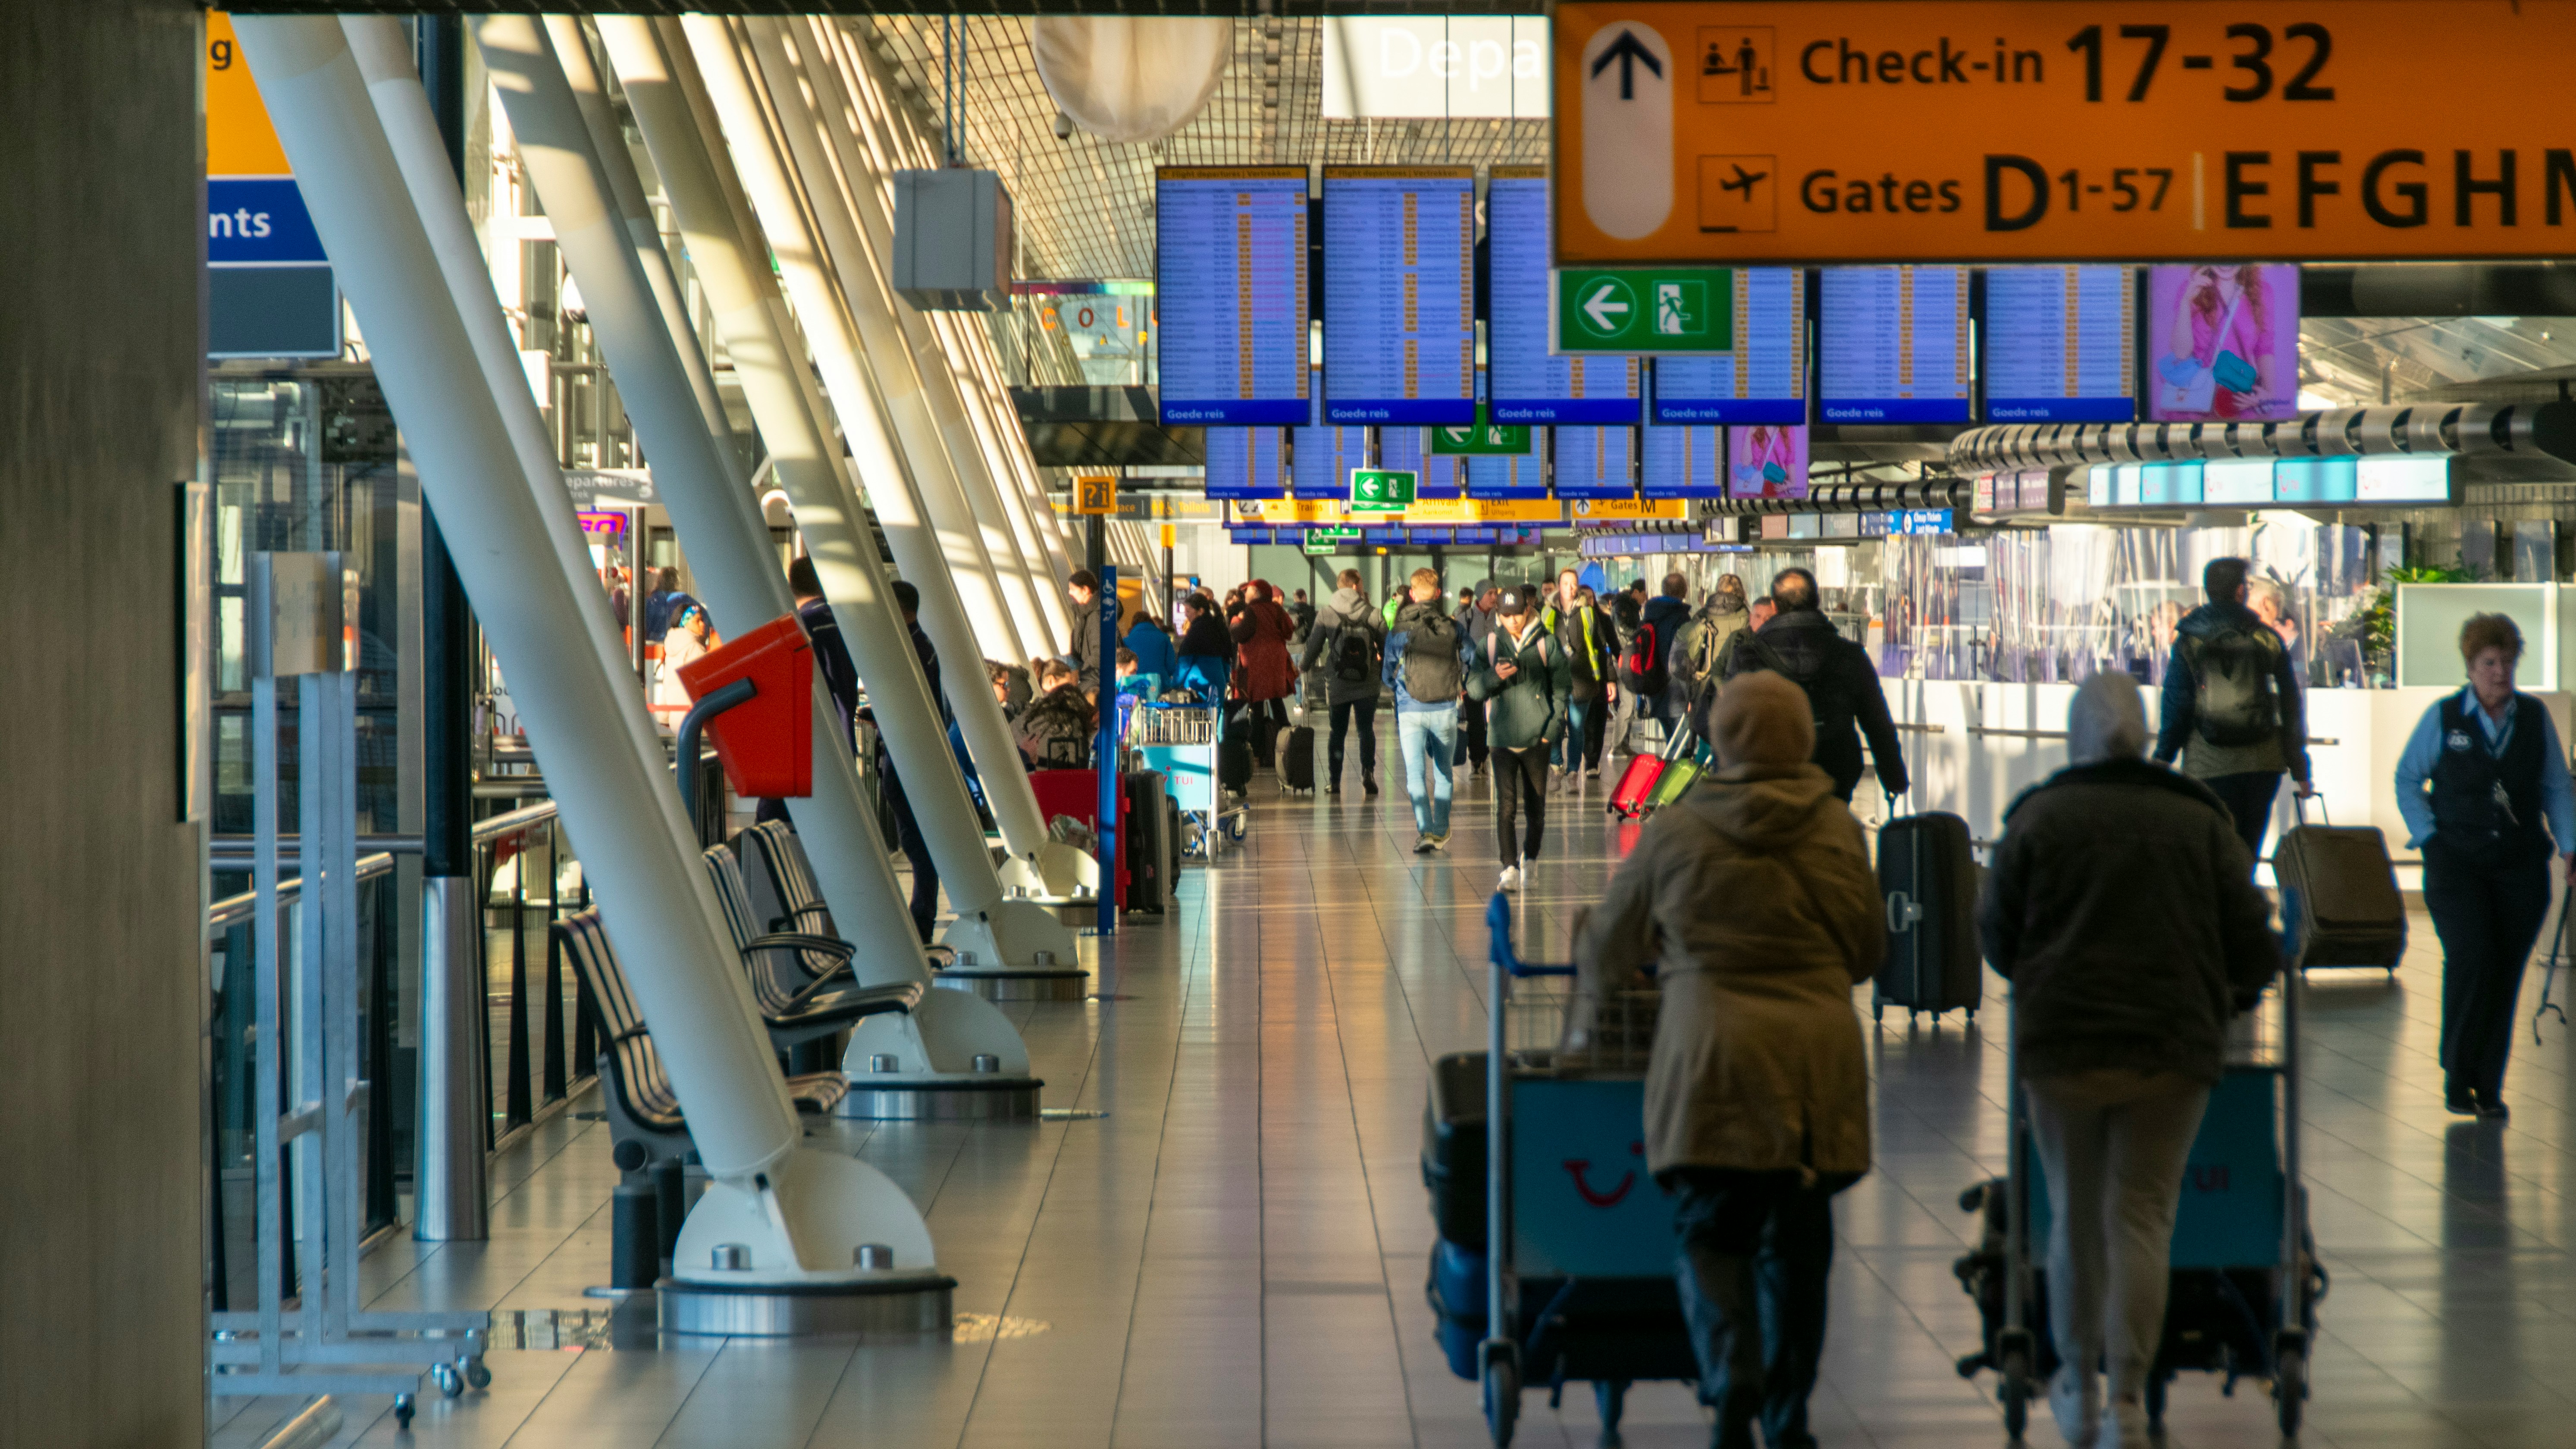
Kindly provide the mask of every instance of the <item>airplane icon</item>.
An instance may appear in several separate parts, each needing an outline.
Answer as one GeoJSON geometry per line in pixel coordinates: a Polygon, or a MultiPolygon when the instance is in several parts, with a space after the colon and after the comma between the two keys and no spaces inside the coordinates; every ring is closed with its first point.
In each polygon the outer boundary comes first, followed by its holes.
{"type": "Polygon", "coordinates": [[[1766,233],[1776,230],[1777,188],[1770,184],[1781,173],[1777,156],[1765,154],[1736,155],[1702,155],[1696,159],[1699,182],[1699,230],[1705,233],[1751,232],[1766,233]]]}
{"type": "Polygon", "coordinates": [[[1753,187],[1771,173],[1764,171],[1748,171],[1739,163],[1730,163],[1734,174],[1734,180],[1719,180],[1718,186],[1721,191],[1740,191],[1748,203],[1752,200],[1753,187]]]}

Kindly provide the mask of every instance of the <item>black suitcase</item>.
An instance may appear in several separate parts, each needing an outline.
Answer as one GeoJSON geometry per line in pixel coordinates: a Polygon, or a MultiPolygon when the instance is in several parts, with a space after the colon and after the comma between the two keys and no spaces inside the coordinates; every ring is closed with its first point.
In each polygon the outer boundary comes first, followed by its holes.
{"type": "Polygon", "coordinates": [[[1892,820],[1879,833],[1877,872],[1886,908],[1889,945],[1872,994],[1875,1015],[1892,1004],[1913,1013],[1965,1009],[1972,1021],[1981,998],[1982,966],[1975,928],[1977,873],[1967,821],[1954,813],[1932,812],[1892,820]]]}
{"type": "Polygon", "coordinates": [[[1309,726],[1298,725],[1283,729],[1278,735],[1275,759],[1280,780],[1284,788],[1294,793],[1312,793],[1315,788],[1315,731],[1309,726]]]}
{"type": "Polygon", "coordinates": [[[1168,811],[1163,807],[1168,798],[1164,777],[1159,771],[1137,771],[1121,777],[1127,805],[1121,813],[1129,836],[1123,846],[1130,877],[1125,909],[1162,914],[1169,905],[1172,887],[1172,843],[1168,811]]]}
{"type": "Polygon", "coordinates": [[[2408,936],[2405,908],[2382,832],[2375,827],[2337,827],[2304,823],[2305,797],[2298,798],[2302,822],[2282,835],[2274,852],[2275,875],[2284,892],[2283,912],[2299,967],[2377,967],[2393,974],[2403,957],[2408,936]]]}
{"type": "Polygon", "coordinates": [[[1248,735],[1237,729],[1221,734],[1218,747],[1218,770],[1220,787],[1227,792],[1240,793],[1247,788],[1254,775],[1254,762],[1248,735]]]}

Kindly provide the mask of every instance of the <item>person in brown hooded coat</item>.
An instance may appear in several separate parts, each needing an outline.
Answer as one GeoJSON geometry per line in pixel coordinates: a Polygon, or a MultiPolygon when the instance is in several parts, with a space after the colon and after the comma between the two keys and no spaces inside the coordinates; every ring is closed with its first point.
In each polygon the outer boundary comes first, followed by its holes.
{"type": "Polygon", "coordinates": [[[1580,989],[1597,993],[1652,968],[1663,995],[1644,1098],[1647,1165],[1676,1203],[1678,1291],[1701,1366],[1700,1398],[1715,1410],[1714,1449],[1752,1449],[1757,1419],[1772,1449],[1812,1444],[1805,1417],[1822,1347],[1832,1246],[1831,1197],[1866,1173],[1872,1161],[1865,1051],[1851,989],[1877,971],[1886,947],[1881,897],[1859,826],[1812,755],[1813,717],[1804,692],[1779,675],[1756,672],[1732,681],[1711,712],[1711,734],[1720,767],[1652,818],[1575,940],[1580,989]]]}

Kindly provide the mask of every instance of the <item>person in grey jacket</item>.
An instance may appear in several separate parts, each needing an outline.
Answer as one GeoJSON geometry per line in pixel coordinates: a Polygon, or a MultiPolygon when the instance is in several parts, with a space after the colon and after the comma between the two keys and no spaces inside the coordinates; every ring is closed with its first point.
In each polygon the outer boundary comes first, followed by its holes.
{"type": "Polygon", "coordinates": [[[2141,758],[2148,740],[2140,688],[2127,673],[2096,673],[2078,689],[2068,719],[2070,766],[2025,793],[2008,809],[1978,913],[1984,954],[2013,987],[2014,1047],[2053,1214],[2048,1255],[2050,1318],[2062,1366],[2050,1388],[2051,1407],[2070,1444],[2138,1449],[2148,1444],[2143,1389],[2163,1334],[2171,1238],[2187,1157],[2212,1088],[2220,1080],[2228,1019],[2251,1005],[2281,964],[2266,897],[2252,884],[2252,858],[2222,801],[2201,782],[2141,758]],[[2091,1367],[2107,1368],[2107,1394],[2091,1367]]]}
{"type": "Polygon", "coordinates": [[[1384,647],[1384,632],[1379,613],[1362,594],[1363,580],[1357,570],[1345,569],[1306,633],[1299,669],[1305,678],[1320,681],[1330,717],[1326,795],[1340,794],[1346,734],[1356,718],[1362,789],[1367,798],[1378,796],[1374,721],[1381,688],[1379,677],[1384,647]]]}
{"type": "Polygon", "coordinates": [[[1527,863],[1538,858],[1543,841],[1550,747],[1560,741],[1566,724],[1571,664],[1565,650],[1538,622],[1536,601],[1526,590],[1511,588],[1499,592],[1495,630],[1474,651],[1476,666],[1465,681],[1468,699],[1489,712],[1490,756],[1494,763],[1497,808],[1496,829],[1502,864],[1498,890],[1518,890],[1527,863]],[[1526,811],[1526,836],[1516,840],[1516,816],[1526,811]]]}

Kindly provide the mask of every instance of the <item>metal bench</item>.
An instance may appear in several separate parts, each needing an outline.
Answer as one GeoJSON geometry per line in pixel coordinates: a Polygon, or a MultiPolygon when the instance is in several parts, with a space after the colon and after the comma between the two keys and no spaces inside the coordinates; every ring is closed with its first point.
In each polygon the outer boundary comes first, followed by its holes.
{"type": "MultiPolygon", "coordinates": [[[[741,869],[754,920],[762,922],[769,933],[806,933],[826,939],[834,951],[797,952],[797,963],[812,980],[846,967],[852,951],[839,937],[798,837],[789,822],[773,820],[759,824],[737,837],[741,869]]],[[[944,969],[954,963],[954,952],[944,945],[924,947],[934,969],[944,969]]]]}
{"type": "MultiPolygon", "coordinates": [[[[612,1288],[650,1288],[675,1245],[685,1209],[682,1171],[696,1155],[685,1118],[596,909],[555,921],[550,930],[590,988],[599,1015],[603,1043],[597,1068],[612,1145],[612,1158],[623,1174],[613,1207],[612,1288]]],[[[799,1113],[826,1114],[846,1095],[849,1086],[837,1071],[788,1077],[789,1093],[799,1113]]]]}
{"type": "Polygon", "coordinates": [[[733,942],[774,1046],[782,1051],[835,1034],[865,1017],[886,1012],[910,1012],[920,1004],[922,989],[916,982],[863,988],[852,983],[848,962],[855,948],[832,936],[796,931],[759,931],[737,855],[725,845],[706,849],[702,858],[718,895],[733,942]]]}

